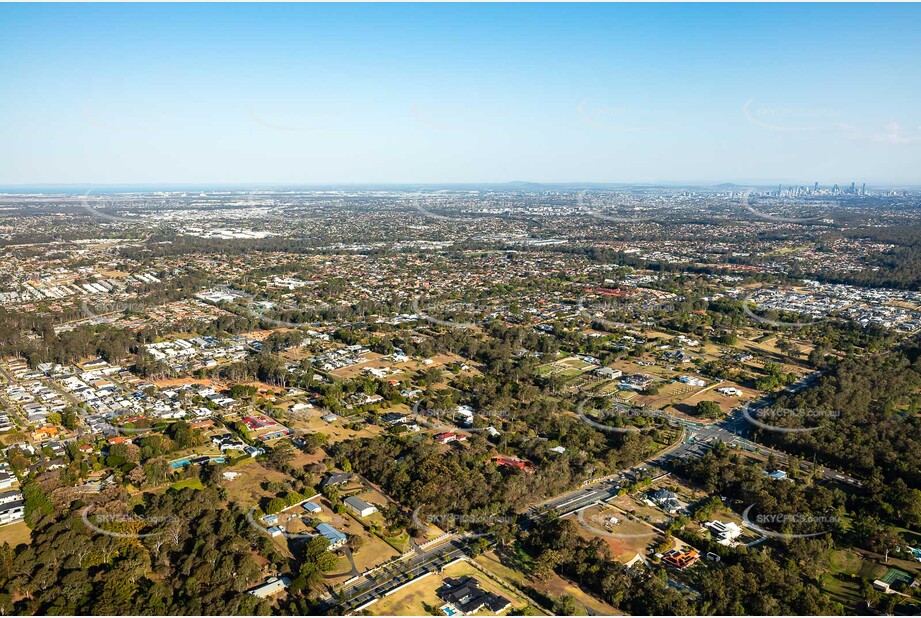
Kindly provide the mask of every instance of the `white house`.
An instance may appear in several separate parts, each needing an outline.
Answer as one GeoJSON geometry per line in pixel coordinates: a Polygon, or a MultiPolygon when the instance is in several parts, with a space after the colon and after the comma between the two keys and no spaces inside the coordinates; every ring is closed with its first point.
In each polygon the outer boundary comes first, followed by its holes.
{"type": "Polygon", "coordinates": [[[9,488],[19,481],[15,476],[9,473],[4,471],[0,471],[0,490],[9,488]]]}
{"type": "Polygon", "coordinates": [[[266,598],[278,593],[287,588],[291,581],[286,577],[279,578],[277,577],[273,577],[266,580],[266,582],[248,591],[248,593],[260,598],[266,598]]]}
{"type": "Polygon", "coordinates": [[[20,521],[24,519],[24,502],[19,500],[0,505],[0,525],[20,521]]]}
{"type": "Polygon", "coordinates": [[[722,522],[715,520],[709,522],[705,522],[704,526],[713,534],[715,540],[719,543],[728,546],[738,537],[742,534],[741,528],[733,522],[722,522]]]}

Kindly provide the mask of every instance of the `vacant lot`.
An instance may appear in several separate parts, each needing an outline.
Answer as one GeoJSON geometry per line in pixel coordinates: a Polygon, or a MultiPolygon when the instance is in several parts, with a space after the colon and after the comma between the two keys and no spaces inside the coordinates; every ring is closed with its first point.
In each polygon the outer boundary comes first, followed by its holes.
{"type": "Polygon", "coordinates": [[[536,600],[545,606],[552,605],[553,600],[566,595],[573,597],[578,604],[581,615],[622,615],[619,610],[587,593],[571,582],[555,574],[548,581],[538,581],[530,579],[530,558],[510,546],[498,552],[493,550],[477,557],[474,561],[482,567],[534,596],[536,600]]]}
{"type": "Polygon", "coordinates": [[[610,547],[614,559],[625,564],[638,554],[645,556],[662,540],[663,534],[651,524],[666,519],[662,513],[647,521],[640,517],[635,517],[620,509],[610,506],[593,507],[567,517],[576,523],[582,536],[588,539],[600,538],[610,547]],[[612,518],[616,518],[619,523],[613,525],[612,518]]]}
{"type": "Polygon", "coordinates": [[[864,559],[859,553],[849,550],[836,550],[831,553],[830,558],[831,571],[822,576],[821,581],[822,589],[847,608],[854,611],[865,601],[861,593],[861,580],[873,580],[878,579],[886,573],[886,568],[871,561],[864,559]]]}
{"type": "Polygon", "coordinates": [[[316,408],[289,414],[285,424],[295,433],[322,433],[328,436],[328,444],[334,444],[342,441],[370,437],[381,434],[385,429],[374,425],[362,424],[360,428],[352,429],[348,426],[360,419],[351,419],[347,417],[338,417],[332,422],[323,421],[321,417],[329,412],[318,408],[316,408]]]}
{"type": "Polygon", "coordinates": [[[31,537],[31,532],[25,522],[20,522],[11,524],[0,526],[0,545],[7,542],[12,548],[20,544],[26,544],[30,543],[31,537]]]}
{"type": "Polygon", "coordinates": [[[239,473],[235,479],[223,482],[223,486],[227,489],[229,501],[256,508],[261,498],[270,495],[262,490],[260,486],[262,482],[283,482],[288,478],[284,473],[266,468],[260,463],[253,459],[245,459],[226,470],[239,473]]]}

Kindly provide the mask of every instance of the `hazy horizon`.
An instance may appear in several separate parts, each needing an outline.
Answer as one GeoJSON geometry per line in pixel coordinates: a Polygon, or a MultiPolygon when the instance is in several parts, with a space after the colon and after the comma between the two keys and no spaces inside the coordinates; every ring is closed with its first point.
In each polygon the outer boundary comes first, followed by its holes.
{"type": "MultiPolygon", "coordinates": [[[[259,190],[276,191],[305,191],[351,189],[363,190],[382,189],[400,190],[469,189],[483,188],[503,190],[532,189],[542,188],[568,190],[591,188],[602,190],[640,188],[680,188],[710,190],[734,188],[743,189],[771,189],[781,185],[785,188],[800,186],[812,187],[812,181],[775,181],[675,182],[555,182],[521,181],[487,182],[320,182],[313,183],[281,182],[223,182],[143,183],[119,182],[102,184],[86,183],[42,183],[0,184],[0,194],[44,194],[48,193],[89,194],[96,192],[172,192],[196,190],[203,191],[255,191],[259,190]]],[[[921,184],[899,183],[879,183],[865,182],[867,189],[921,189],[921,184]]],[[[852,182],[843,180],[838,182],[819,183],[820,188],[829,188],[837,184],[842,190],[852,182]]],[[[855,181],[858,187],[865,183],[860,179],[855,181]]]]}

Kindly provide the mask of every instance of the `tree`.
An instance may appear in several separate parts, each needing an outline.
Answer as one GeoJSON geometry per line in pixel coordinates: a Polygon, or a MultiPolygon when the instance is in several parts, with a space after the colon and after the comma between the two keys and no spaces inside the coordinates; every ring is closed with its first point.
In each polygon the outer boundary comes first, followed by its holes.
{"type": "Polygon", "coordinates": [[[282,511],[288,506],[285,500],[279,497],[274,497],[266,504],[265,512],[269,514],[274,514],[282,511]]]}
{"type": "Polygon", "coordinates": [[[74,430],[78,427],[79,417],[78,412],[69,406],[61,415],[61,422],[64,427],[69,430],[74,430]]]}
{"type": "Polygon", "coordinates": [[[722,415],[722,411],[719,405],[713,401],[704,400],[697,403],[695,407],[695,415],[700,417],[709,418],[717,418],[722,415]]]}
{"type": "Polygon", "coordinates": [[[292,459],[296,456],[296,452],[292,444],[289,440],[283,439],[276,443],[269,455],[268,462],[277,469],[282,469],[289,464],[292,459]]]}
{"type": "Polygon", "coordinates": [[[230,396],[235,399],[247,399],[251,398],[257,394],[258,390],[256,386],[251,385],[235,384],[230,388],[230,396]]]}
{"type": "Polygon", "coordinates": [[[567,594],[554,599],[552,609],[553,614],[559,616],[567,616],[586,615],[573,596],[567,594]]]}
{"type": "Polygon", "coordinates": [[[328,442],[328,437],[326,434],[318,433],[307,434],[302,438],[304,446],[302,447],[307,454],[315,454],[319,448],[326,446],[328,442]]]}

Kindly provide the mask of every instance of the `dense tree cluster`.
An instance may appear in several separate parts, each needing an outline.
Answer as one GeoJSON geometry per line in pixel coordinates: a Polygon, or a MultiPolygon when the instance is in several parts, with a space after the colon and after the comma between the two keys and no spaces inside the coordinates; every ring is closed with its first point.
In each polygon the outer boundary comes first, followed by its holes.
{"type": "Polygon", "coordinates": [[[0,599],[5,613],[28,614],[108,614],[112,615],[151,614],[269,614],[269,605],[244,591],[261,581],[264,574],[260,553],[280,568],[286,568],[288,562],[274,549],[268,538],[249,523],[244,512],[223,502],[215,488],[196,491],[190,489],[145,495],[144,503],[132,507],[126,496],[84,503],[79,501],[38,518],[30,545],[0,547],[0,599]],[[93,527],[113,533],[106,534],[93,527]]]}
{"type": "Polygon", "coordinates": [[[915,455],[921,452],[921,349],[914,345],[905,345],[889,351],[841,361],[812,388],[779,398],[775,406],[790,411],[772,422],[795,428],[814,427],[813,431],[789,433],[763,430],[760,439],[777,444],[784,450],[808,458],[812,457],[864,479],[870,492],[890,494],[883,500],[892,505],[883,512],[892,512],[904,523],[921,526],[921,468],[915,455]]]}

